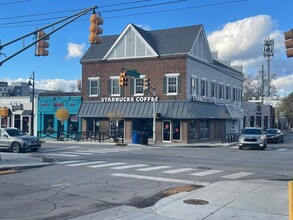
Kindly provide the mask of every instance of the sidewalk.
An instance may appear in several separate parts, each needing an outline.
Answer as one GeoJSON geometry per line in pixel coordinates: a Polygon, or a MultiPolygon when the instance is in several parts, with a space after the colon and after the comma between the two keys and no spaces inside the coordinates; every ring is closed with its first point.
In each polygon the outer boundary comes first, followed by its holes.
{"type": "Polygon", "coordinates": [[[146,220],[150,219],[159,220],[244,220],[288,220],[288,197],[287,182],[259,180],[247,180],[245,181],[222,181],[211,184],[203,188],[188,192],[181,193],[167,197],[157,202],[154,206],[142,209],[126,206],[121,206],[95,213],[75,218],[71,220],[146,220]],[[193,202],[193,204],[187,204],[188,201],[193,202]]]}

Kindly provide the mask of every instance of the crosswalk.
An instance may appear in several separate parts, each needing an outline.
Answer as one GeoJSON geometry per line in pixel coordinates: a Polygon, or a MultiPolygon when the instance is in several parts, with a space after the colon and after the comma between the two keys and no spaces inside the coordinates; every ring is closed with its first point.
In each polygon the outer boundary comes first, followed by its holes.
{"type": "Polygon", "coordinates": [[[51,156],[68,157],[66,158],[71,157],[88,156],[96,154],[116,153],[123,152],[137,151],[146,150],[150,150],[154,148],[156,148],[157,149],[161,147],[153,147],[149,146],[145,147],[144,146],[134,147],[128,147],[118,148],[120,147],[114,148],[101,148],[93,150],[80,149],[80,146],[73,146],[71,147],[59,148],[44,150],[43,149],[42,153],[47,153],[45,154],[51,156]],[[67,151],[69,150],[74,150],[72,151],[67,151]]]}
{"type": "MultiPolygon", "coordinates": [[[[184,183],[195,184],[199,184],[199,183],[195,178],[212,177],[210,176],[217,175],[218,178],[224,179],[235,180],[250,176],[254,174],[250,172],[234,172],[216,169],[210,169],[187,167],[176,167],[169,165],[155,165],[136,163],[138,164],[131,164],[123,162],[112,162],[100,160],[96,161],[74,160],[69,161],[62,161],[55,164],[62,165],[68,167],[79,167],[95,169],[99,169],[106,168],[114,171],[122,171],[131,172],[131,174],[121,173],[115,173],[110,175],[115,176],[122,176],[130,178],[145,179],[150,179],[159,181],[172,182],[178,182],[184,183]],[[137,173],[144,174],[149,173],[153,173],[155,172],[157,176],[159,174],[160,177],[151,176],[143,175],[137,175],[137,173]],[[170,178],[170,177],[178,176],[187,178],[187,180],[185,179],[170,178]]],[[[201,182],[200,184],[207,184],[207,182],[201,182]]]]}

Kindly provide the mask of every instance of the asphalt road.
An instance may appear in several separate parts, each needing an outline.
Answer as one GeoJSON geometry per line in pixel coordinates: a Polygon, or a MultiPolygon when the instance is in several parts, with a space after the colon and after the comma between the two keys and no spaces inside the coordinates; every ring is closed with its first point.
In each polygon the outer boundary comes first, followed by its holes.
{"type": "Polygon", "coordinates": [[[105,210],[122,205],[126,205],[136,208],[143,208],[152,205],[164,196],[164,191],[178,187],[191,186],[198,187],[222,180],[259,179],[281,180],[285,181],[292,179],[293,135],[288,135],[284,143],[276,144],[269,144],[265,151],[247,149],[242,151],[235,147],[204,147],[177,147],[125,146],[118,146],[76,143],[71,144],[45,143],[38,153],[27,153],[33,156],[51,158],[55,161],[53,165],[40,168],[28,169],[12,174],[0,176],[0,219],[69,219],[90,213],[105,210]]]}

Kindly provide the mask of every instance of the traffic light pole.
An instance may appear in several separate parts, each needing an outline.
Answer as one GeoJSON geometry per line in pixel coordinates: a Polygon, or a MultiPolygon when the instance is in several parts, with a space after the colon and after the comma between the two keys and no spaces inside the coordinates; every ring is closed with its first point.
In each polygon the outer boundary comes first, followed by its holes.
{"type": "Polygon", "coordinates": [[[153,94],[153,142],[156,143],[156,103],[155,99],[156,93],[156,87],[154,87],[156,86],[152,87],[154,91],[153,94]]]}
{"type": "Polygon", "coordinates": [[[7,61],[26,50],[27,49],[34,45],[38,42],[44,39],[48,36],[54,33],[70,23],[87,13],[92,10],[96,9],[97,7],[98,6],[94,6],[92,7],[87,9],[83,11],[68,17],[52,24],[46,26],[42,28],[25,35],[0,46],[0,51],[6,46],[11,44],[24,38],[34,34],[35,35],[40,31],[48,28],[65,21],[71,18],[73,18],[58,28],[52,31],[41,38],[35,41],[17,52],[3,60],[4,61],[0,61],[0,66],[7,61]]]}

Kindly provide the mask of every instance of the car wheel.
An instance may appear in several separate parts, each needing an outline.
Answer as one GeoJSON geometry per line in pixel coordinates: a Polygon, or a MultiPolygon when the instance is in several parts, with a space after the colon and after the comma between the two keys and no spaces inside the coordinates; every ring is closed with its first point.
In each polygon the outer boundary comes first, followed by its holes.
{"type": "Polygon", "coordinates": [[[239,149],[243,149],[243,147],[241,146],[239,146],[239,149]]]}
{"type": "Polygon", "coordinates": [[[11,145],[11,148],[14,153],[18,153],[22,152],[21,145],[19,143],[15,142],[11,145]]]}
{"type": "Polygon", "coordinates": [[[36,152],[40,149],[38,148],[34,148],[30,150],[33,152],[36,152]]]}

